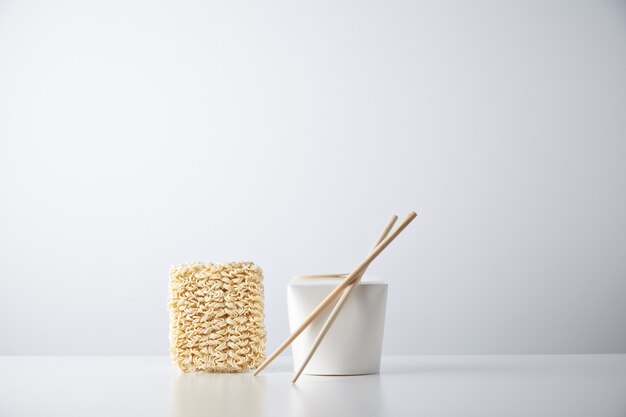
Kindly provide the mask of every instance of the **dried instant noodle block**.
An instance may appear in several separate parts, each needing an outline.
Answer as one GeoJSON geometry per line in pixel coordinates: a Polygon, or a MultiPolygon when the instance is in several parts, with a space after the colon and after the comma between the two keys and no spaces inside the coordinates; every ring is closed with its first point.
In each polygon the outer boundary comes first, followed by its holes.
{"type": "Polygon", "coordinates": [[[170,322],[170,349],[172,359],[182,371],[229,372],[244,372],[255,368],[262,363],[265,357],[265,339],[262,270],[252,262],[232,262],[230,263],[196,263],[174,266],[170,269],[169,300],[170,322]]]}

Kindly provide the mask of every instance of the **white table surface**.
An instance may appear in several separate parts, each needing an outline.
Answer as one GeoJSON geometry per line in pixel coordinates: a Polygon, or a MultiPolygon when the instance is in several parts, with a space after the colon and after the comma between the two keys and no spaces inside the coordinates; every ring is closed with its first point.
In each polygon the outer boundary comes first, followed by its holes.
{"type": "Polygon", "coordinates": [[[291,371],[290,358],[280,358],[257,377],[246,374],[180,374],[166,357],[0,357],[0,417],[25,416],[111,416],[221,416],[271,417],[290,416],[548,416],[626,417],[626,355],[535,355],[531,356],[420,356],[384,357],[381,375],[342,377],[303,376],[296,386],[290,383],[291,371]]]}

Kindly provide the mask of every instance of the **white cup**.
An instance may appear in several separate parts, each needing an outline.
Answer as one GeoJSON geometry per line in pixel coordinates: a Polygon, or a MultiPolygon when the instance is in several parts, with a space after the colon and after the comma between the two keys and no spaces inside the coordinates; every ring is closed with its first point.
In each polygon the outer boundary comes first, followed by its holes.
{"type": "MultiPolygon", "coordinates": [[[[353,290],[338,316],[304,371],[305,374],[320,375],[354,375],[378,373],[380,368],[387,293],[387,283],[367,281],[365,276],[363,281],[353,290]]],[[[342,280],[326,278],[302,278],[294,277],[288,287],[288,312],[290,328],[292,332],[303,323],[308,316],[342,280]]],[[[295,340],[292,344],[294,370],[298,369],[306,357],[322,327],[336,303],[335,301],[309,326],[295,340]]]]}

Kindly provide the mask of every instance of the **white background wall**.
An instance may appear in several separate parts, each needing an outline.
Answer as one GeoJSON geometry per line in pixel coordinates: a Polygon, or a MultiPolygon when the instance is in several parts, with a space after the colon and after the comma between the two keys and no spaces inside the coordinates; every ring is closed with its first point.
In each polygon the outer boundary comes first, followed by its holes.
{"type": "Polygon", "coordinates": [[[167,276],[169,265],[192,260],[253,260],[265,269],[268,350],[287,336],[286,285],[292,274],[347,271],[359,262],[390,215],[418,210],[420,217],[370,269],[391,284],[385,343],[386,354],[433,353],[626,352],[626,4],[622,1],[351,1],[190,2],[182,1],[0,1],[0,354],[166,354],[168,349],[167,276]]]}

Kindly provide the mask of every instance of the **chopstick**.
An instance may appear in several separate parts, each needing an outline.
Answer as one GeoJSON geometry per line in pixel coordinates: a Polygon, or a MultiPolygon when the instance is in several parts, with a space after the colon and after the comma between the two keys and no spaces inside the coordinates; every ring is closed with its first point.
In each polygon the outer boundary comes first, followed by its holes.
{"type": "Polygon", "coordinates": [[[358,277],[381,252],[385,250],[390,243],[413,221],[416,216],[416,212],[411,212],[404,221],[373,250],[368,255],[316,308],[294,332],[254,371],[253,375],[257,375],[270,363],[292,343],[294,339],[302,333],[328,306],[331,303],[358,277]]]}
{"type": "MultiPolygon", "coordinates": [[[[312,358],[324,338],[332,326],[335,320],[338,316],[350,295],[359,283],[367,268],[365,268],[362,273],[358,276],[352,284],[348,286],[340,298],[327,319],[314,342],[307,356],[296,373],[292,381],[292,384],[296,382],[312,358]]],[[[391,230],[398,218],[396,215],[393,215],[383,231],[377,239],[372,249],[373,250],[384,240],[391,230]]]]}

